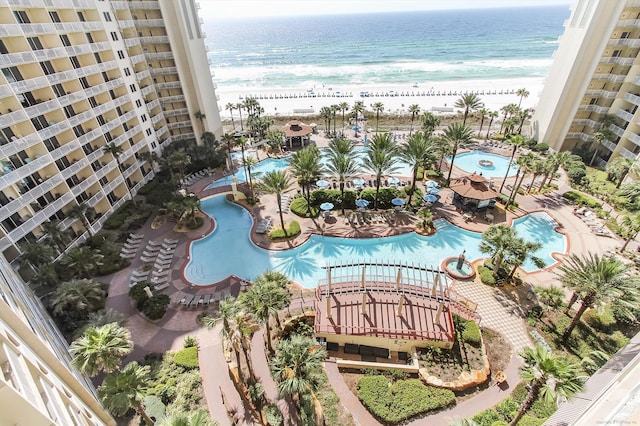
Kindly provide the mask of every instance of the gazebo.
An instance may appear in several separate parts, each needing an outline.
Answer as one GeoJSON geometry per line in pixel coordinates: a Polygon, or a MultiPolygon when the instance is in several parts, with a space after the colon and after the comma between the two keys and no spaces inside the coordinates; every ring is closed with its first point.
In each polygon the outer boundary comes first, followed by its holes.
{"type": "Polygon", "coordinates": [[[453,204],[465,210],[477,211],[481,209],[493,206],[497,197],[499,197],[499,193],[493,189],[493,183],[488,181],[481,175],[474,173],[473,174],[452,180],[449,187],[453,191],[454,195],[453,204]]]}
{"type": "Polygon", "coordinates": [[[309,141],[309,135],[313,134],[313,128],[310,126],[305,124],[298,120],[293,120],[286,123],[281,129],[284,133],[287,141],[287,146],[290,148],[294,146],[304,146],[306,141],[307,145],[309,141]]]}

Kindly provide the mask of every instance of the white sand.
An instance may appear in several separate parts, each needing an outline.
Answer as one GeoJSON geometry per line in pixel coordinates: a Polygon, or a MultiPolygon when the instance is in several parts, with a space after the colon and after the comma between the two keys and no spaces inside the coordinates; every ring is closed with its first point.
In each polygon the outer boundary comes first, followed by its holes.
{"type": "MultiPolygon", "coordinates": [[[[226,90],[219,86],[216,91],[220,98],[219,105],[223,108],[220,112],[222,117],[227,119],[232,117],[226,107],[228,103],[238,103],[249,97],[254,97],[264,109],[266,115],[294,115],[301,116],[319,113],[321,107],[347,102],[351,107],[357,101],[363,101],[366,110],[373,111],[371,104],[382,102],[386,113],[407,113],[407,108],[413,104],[418,104],[423,112],[428,111],[439,113],[439,108],[450,109],[463,92],[477,92],[487,109],[498,111],[507,104],[520,102],[520,98],[514,92],[525,87],[531,94],[522,100],[521,108],[532,108],[536,105],[544,83],[544,78],[529,78],[527,79],[481,80],[454,81],[431,83],[420,83],[417,88],[412,85],[344,85],[328,87],[277,89],[272,88],[266,89],[255,88],[242,91],[234,90],[226,90]],[[398,96],[383,96],[394,91],[398,96]],[[360,96],[363,91],[369,92],[369,96],[360,96]],[[313,89],[314,97],[307,91],[313,89]],[[429,97],[426,93],[433,93],[429,97]]],[[[238,110],[233,110],[234,119],[238,119],[238,110]]]]}

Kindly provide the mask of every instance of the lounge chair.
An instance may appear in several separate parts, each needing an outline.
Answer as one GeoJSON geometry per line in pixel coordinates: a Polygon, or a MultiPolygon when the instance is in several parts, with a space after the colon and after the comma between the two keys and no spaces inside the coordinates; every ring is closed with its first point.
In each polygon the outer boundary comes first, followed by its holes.
{"type": "Polygon", "coordinates": [[[155,258],[157,255],[157,253],[155,252],[144,251],[142,254],[142,256],[149,258],[155,258]]]}
{"type": "Polygon", "coordinates": [[[148,277],[150,273],[150,271],[138,270],[134,270],[131,275],[133,276],[142,277],[148,277]]]}
{"type": "Polygon", "coordinates": [[[136,253],[120,253],[120,257],[124,258],[125,259],[132,259],[136,257],[136,253]]]}
{"type": "Polygon", "coordinates": [[[180,303],[184,306],[188,306],[193,300],[196,297],[193,295],[187,295],[183,298],[182,298],[180,303]]]}
{"type": "Polygon", "coordinates": [[[157,241],[152,240],[147,242],[147,246],[159,246],[163,243],[161,243],[157,241]]]}
{"type": "Polygon", "coordinates": [[[170,272],[170,270],[166,269],[168,270],[157,271],[153,271],[152,274],[155,277],[163,277],[167,276],[170,272]]]}
{"type": "Polygon", "coordinates": [[[162,249],[171,250],[175,250],[176,246],[177,248],[177,243],[162,243],[162,249]]]}
{"type": "Polygon", "coordinates": [[[155,286],[154,285],[154,290],[156,291],[160,291],[165,289],[170,285],[166,282],[155,286]]]}
{"type": "Polygon", "coordinates": [[[131,239],[140,240],[144,238],[144,235],[140,234],[131,233],[130,235],[129,233],[129,239],[131,239]]]}
{"type": "Polygon", "coordinates": [[[153,263],[155,260],[155,256],[153,257],[149,257],[144,255],[140,257],[140,260],[145,263],[153,263]]]}
{"type": "Polygon", "coordinates": [[[203,303],[204,306],[208,306],[210,303],[212,295],[210,294],[208,294],[204,296],[203,303]]]}
{"type": "Polygon", "coordinates": [[[173,261],[173,255],[160,255],[154,260],[164,263],[173,261]]]}
{"type": "Polygon", "coordinates": [[[171,260],[167,260],[157,259],[155,263],[154,262],[154,267],[161,269],[170,267],[170,265],[174,262],[171,260]]]}
{"type": "Polygon", "coordinates": [[[203,296],[198,295],[194,297],[194,298],[189,305],[191,307],[196,307],[199,303],[202,297],[203,296]]]}
{"type": "Polygon", "coordinates": [[[169,244],[174,243],[172,244],[177,244],[179,241],[177,239],[173,239],[165,238],[163,242],[169,244]]]}
{"type": "Polygon", "coordinates": [[[146,251],[152,252],[156,252],[160,250],[160,246],[151,245],[147,245],[145,248],[146,251]]]}

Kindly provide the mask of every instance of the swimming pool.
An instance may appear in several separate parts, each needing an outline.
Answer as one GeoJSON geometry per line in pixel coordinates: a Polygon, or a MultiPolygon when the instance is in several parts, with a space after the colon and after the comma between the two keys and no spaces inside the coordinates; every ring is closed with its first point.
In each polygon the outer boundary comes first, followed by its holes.
{"type": "MultiPolygon", "coordinates": [[[[216,219],[217,226],[213,233],[190,244],[190,259],[184,271],[186,279],[197,285],[208,285],[232,275],[251,280],[266,270],[272,269],[283,273],[293,280],[308,288],[313,288],[326,274],[322,266],[350,261],[378,261],[392,263],[405,263],[438,267],[444,258],[456,256],[466,249],[466,258],[471,260],[484,257],[479,249],[481,234],[461,229],[443,219],[435,220],[437,231],[433,236],[423,236],[413,233],[381,238],[363,239],[342,238],[312,235],[306,243],[294,249],[281,251],[270,251],[255,246],[248,237],[252,224],[252,218],[246,210],[227,201],[223,195],[202,200],[201,207],[204,212],[216,219]]],[[[544,246],[538,254],[548,266],[555,262],[550,253],[555,251],[564,253],[566,249],[566,238],[554,231],[556,224],[550,216],[542,212],[526,216],[514,225],[522,236],[533,235],[543,239],[544,246]]],[[[532,263],[527,263],[522,267],[527,271],[533,271],[537,269],[532,263]]]]}
{"type": "MultiPolygon", "coordinates": [[[[478,151],[477,150],[456,155],[454,163],[454,167],[462,169],[470,174],[474,172],[490,178],[504,178],[510,161],[510,158],[495,154],[478,151]],[[493,164],[482,166],[478,163],[483,160],[487,160],[493,164]]],[[[509,171],[509,176],[515,176],[517,168],[517,165],[513,165],[509,171]]],[[[447,161],[451,161],[450,156],[447,161]]]]}

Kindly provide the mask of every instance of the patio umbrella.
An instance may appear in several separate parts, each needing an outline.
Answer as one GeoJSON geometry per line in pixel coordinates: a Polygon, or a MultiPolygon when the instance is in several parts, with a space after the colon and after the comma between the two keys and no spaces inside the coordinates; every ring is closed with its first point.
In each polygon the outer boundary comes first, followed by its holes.
{"type": "Polygon", "coordinates": [[[352,130],[356,131],[361,129],[357,126],[353,126],[352,129],[352,130]]]}
{"type": "Polygon", "coordinates": [[[404,199],[400,198],[395,198],[391,200],[391,203],[396,206],[401,206],[405,205],[405,203],[404,199]]]}
{"type": "Polygon", "coordinates": [[[365,180],[361,178],[355,178],[357,179],[353,179],[353,184],[357,186],[361,186],[365,184],[365,180]]]}
{"type": "Polygon", "coordinates": [[[397,184],[399,183],[399,179],[395,177],[392,177],[388,179],[389,184],[397,184]]]}
{"type": "Polygon", "coordinates": [[[334,208],[334,204],[329,202],[325,202],[320,205],[320,209],[324,211],[328,211],[333,209],[334,208]]]}
{"type": "Polygon", "coordinates": [[[436,182],[431,180],[425,182],[425,186],[429,188],[436,188],[440,185],[436,182]]]}
{"type": "Polygon", "coordinates": [[[326,180],[319,180],[316,182],[316,186],[320,188],[324,188],[329,186],[329,182],[326,180]]]}
{"type": "Polygon", "coordinates": [[[430,194],[428,194],[423,196],[423,200],[431,203],[437,201],[438,197],[434,195],[430,194]]]}
{"type": "Polygon", "coordinates": [[[441,190],[437,188],[433,188],[428,190],[428,194],[435,195],[437,195],[440,191],[441,190]]]}
{"type": "Polygon", "coordinates": [[[355,205],[358,207],[366,207],[370,204],[369,203],[367,200],[363,199],[359,199],[355,201],[355,205]]]}

